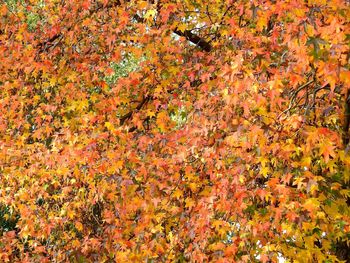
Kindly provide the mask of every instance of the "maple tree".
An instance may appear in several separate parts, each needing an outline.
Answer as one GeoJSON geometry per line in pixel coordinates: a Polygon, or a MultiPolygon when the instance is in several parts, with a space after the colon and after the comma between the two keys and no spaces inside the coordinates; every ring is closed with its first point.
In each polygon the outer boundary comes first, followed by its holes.
{"type": "Polygon", "coordinates": [[[349,259],[350,225],[349,209],[350,143],[349,5],[345,0],[244,1],[221,0],[147,1],[91,0],[58,1],[54,0],[7,0],[0,3],[0,176],[0,262],[47,262],[51,261],[94,262],[256,262],[277,262],[282,259],[294,262],[336,262],[349,259]]]}

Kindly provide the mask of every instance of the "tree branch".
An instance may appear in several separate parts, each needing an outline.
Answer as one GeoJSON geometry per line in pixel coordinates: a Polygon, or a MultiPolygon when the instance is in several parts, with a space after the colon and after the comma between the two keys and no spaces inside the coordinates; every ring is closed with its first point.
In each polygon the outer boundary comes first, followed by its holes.
{"type": "Polygon", "coordinates": [[[149,96],[147,96],[143,98],[143,100],[139,103],[135,109],[122,116],[119,120],[120,120],[120,125],[122,125],[126,122],[125,121],[131,118],[134,112],[139,110],[152,98],[149,96]]]}
{"type": "Polygon", "coordinates": [[[178,35],[181,36],[185,37],[186,39],[197,46],[203,50],[207,52],[210,52],[212,49],[212,47],[209,42],[208,42],[202,38],[197,35],[193,33],[189,30],[181,31],[176,28],[173,32],[178,35]]]}
{"type": "MultiPolygon", "coordinates": [[[[200,37],[189,30],[182,31],[176,28],[172,31],[176,34],[184,37],[189,41],[197,46],[203,50],[207,52],[209,52],[213,49],[209,42],[200,37]]],[[[48,49],[47,48],[47,47],[52,45],[52,43],[62,35],[62,32],[60,32],[48,39],[38,44],[37,47],[39,48],[38,53],[41,53],[48,49]]],[[[110,8],[121,5],[120,1],[117,1],[112,4],[106,6],[100,5],[95,9],[90,12],[89,15],[98,11],[103,8],[110,8]]],[[[134,17],[136,21],[142,23],[146,20],[138,15],[135,15],[134,17]]],[[[67,29],[69,30],[73,27],[71,27],[67,29]]]]}
{"type": "Polygon", "coordinates": [[[350,139],[349,131],[350,121],[350,89],[349,89],[346,94],[345,101],[344,119],[343,130],[343,143],[344,147],[347,147],[348,144],[350,139]]]}

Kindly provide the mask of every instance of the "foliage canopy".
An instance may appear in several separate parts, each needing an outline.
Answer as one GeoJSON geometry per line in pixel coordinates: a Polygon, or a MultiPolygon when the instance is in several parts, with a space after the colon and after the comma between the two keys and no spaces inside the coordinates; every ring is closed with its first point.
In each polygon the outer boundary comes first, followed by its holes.
{"type": "Polygon", "coordinates": [[[281,258],[295,262],[335,262],[349,257],[350,226],[349,199],[350,162],[349,127],[350,120],[349,25],[350,11],[347,1],[335,0],[282,1],[266,0],[218,0],[206,1],[194,0],[122,1],[117,0],[25,1],[8,0],[0,2],[0,170],[0,261],[137,262],[276,262],[281,258]]]}

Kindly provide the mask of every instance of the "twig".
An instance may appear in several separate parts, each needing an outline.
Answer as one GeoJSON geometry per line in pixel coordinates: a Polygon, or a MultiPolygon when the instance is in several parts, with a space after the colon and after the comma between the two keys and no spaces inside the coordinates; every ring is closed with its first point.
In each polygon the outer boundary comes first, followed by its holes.
{"type": "Polygon", "coordinates": [[[291,98],[291,100],[289,104],[289,107],[278,115],[277,119],[281,119],[279,118],[284,114],[288,112],[292,109],[296,98],[299,92],[303,89],[308,86],[312,83],[314,82],[313,78],[312,80],[310,80],[304,84],[299,87],[293,94],[291,98]]]}

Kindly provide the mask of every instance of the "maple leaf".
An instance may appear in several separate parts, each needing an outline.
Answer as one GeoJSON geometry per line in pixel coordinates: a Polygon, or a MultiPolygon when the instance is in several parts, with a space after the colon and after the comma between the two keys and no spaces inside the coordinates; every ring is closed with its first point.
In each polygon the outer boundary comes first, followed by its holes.
{"type": "Polygon", "coordinates": [[[319,206],[320,205],[318,200],[315,198],[309,198],[311,199],[307,199],[305,203],[303,205],[304,208],[310,212],[314,212],[314,210],[317,210],[319,206]]]}
{"type": "Polygon", "coordinates": [[[168,115],[165,111],[161,111],[163,112],[158,113],[156,122],[161,132],[162,130],[162,132],[166,131],[170,121],[170,119],[168,115]]]}
{"type": "Polygon", "coordinates": [[[329,158],[330,156],[333,157],[335,156],[334,148],[335,148],[334,146],[328,143],[322,143],[320,146],[320,152],[323,156],[326,163],[330,162],[329,161],[329,158]]]}

